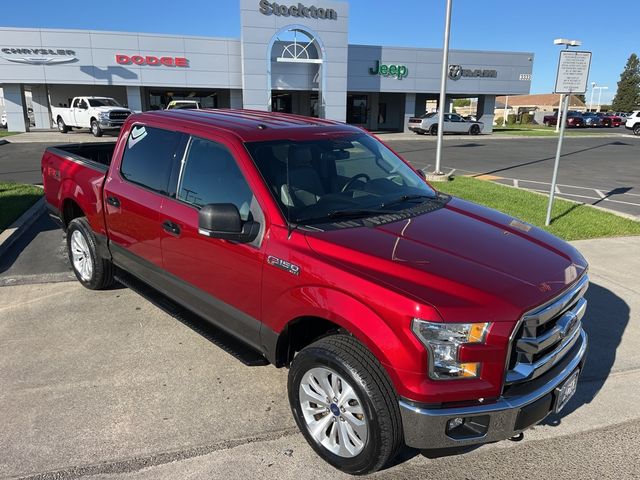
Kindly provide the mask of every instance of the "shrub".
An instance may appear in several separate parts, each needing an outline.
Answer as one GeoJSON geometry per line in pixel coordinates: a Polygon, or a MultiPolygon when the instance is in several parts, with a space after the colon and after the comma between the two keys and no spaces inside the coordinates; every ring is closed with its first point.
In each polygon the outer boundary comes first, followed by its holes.
{"type": "Polygon", "coordinates": [[[502,116],[498,116],[495,120],[496,125],[498,126],[502,126],[504,122],[504,118],[502,116]]]}
{"type": "Polygon", "coordinates": [[[532,117],[528,112],[524,113],[523,113],[521,117],[521,124],[528,124],[532,123],[533,118],[532,117]]]}
{"type": "Polygon", "coordinates": [[[514,114],[509,114],[507,118],[507,124],[511,126],[516,124],[516,120],[517,116],[514,114]]]}

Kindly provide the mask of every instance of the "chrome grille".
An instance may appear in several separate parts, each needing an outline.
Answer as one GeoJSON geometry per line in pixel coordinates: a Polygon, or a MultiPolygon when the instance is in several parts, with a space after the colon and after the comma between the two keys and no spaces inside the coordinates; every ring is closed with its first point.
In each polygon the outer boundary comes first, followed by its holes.
{"type": "Polygon", "coordinates": [[[112,120],[123,120],[127,119],[130,114],[130,112],[126,111],[111,111],[109,114],[109,118],[112,120]]]}
{"type": "Polygon", "coordinates": [[[582,328],[581,320],[585,313],[587,301],[583,297],[588,287],[588,278],[585,274],[575,286],[554,300],[524,315],[517,327],[511,343],[511,349],[505,383],[507,385],[532,380],[540,376],[549,370],[560,361],[571,349],[579,339],[582,328]]]}

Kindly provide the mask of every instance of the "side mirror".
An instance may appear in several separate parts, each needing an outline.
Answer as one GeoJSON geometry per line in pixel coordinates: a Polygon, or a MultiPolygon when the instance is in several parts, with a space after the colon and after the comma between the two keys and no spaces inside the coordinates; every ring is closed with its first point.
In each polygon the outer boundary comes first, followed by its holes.
{"type": "Polygon", "coordinates": [[[221,203],[219,204],[208,204],[202,207],[199,212],[199,220],[198,231],[201,235],[213,238],[217,238],[244,243],[252,242],[258,235],[260,228],[260,223],[253,221],[242,222],[238,208],[233,204],[221,203]]]}
{"type": "Polygon", "coordinates": [[[419,168],[415,170],[418,175],[423,179],[426,180],[426,175],[424,171],[421,169],[419,168]]]}

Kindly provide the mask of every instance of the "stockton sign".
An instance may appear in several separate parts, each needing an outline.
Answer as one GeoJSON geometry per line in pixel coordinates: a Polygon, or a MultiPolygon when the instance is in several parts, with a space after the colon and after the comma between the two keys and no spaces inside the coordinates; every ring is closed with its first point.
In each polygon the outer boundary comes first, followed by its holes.
{"type": "Polygon", "coordinates": [[[465,69],[460,65],[449,65],[448,75],[450,79],[454,80],[458,80],[463,77],[467,77],[474,78],[472,77],[487,78],[497,78],[497,70],[491,69],[465,69]]]}
{"type": "Polygon", "coordinates": [[[281,5],[275,2],[270,2],[267,0],[261,0],[258,5],[260,12],[265,15],[272,15],[288,17],[298,17],[320,19],[337,20],[338,16],[337,13],[334,9],[328,8],[317,7],[313,5],[308,7],[299,2],[297,5],[281,5]]]}
{"type": "Polygon", "coordinates": [[[182,57],[175,57],[165,56],[161,57],[149,55],[133,55],[115,54],[116,63],[123,65],[143,65],[156,66],[179,67],[189,67],[189,59],[182,57]]]}
{"type": "Polygon", "coordinates": [[[399,80],[407,76],[409,71],[407,67],[403,65],[389,65],[381,64],[378,59],[375,64],[375,67],[369,68],[369,73],[372,75],[376,75],[396,77],[399,80]]]}
{"type": "Polygon", "coordinates": [[[77,62],[76,52],[72,50],[66,49],[34,48],[5,47],[0,49],[0,51],[5,59],[12,62],[17,63],[37,65],[51,65],[77,62]]]}

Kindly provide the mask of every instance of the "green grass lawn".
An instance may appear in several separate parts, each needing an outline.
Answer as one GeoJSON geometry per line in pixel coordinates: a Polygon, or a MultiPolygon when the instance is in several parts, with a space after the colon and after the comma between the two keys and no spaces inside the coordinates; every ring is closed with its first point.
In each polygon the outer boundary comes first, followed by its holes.
{"type": "Polygon", "coordinates": [[[8,182],[0,182],[0,232],[7,228],[40,198],[43,194],[43,189],[31,185],[27,185],[8,182]]]}
{"type": "MultiPolygon", "coordinates": [[[[539,137],[557,137],[559,134],[555,132],[555,127],[546,127],[543,125],[515,125],[513,126],[493,127],[493,134],[497,135],[510,136],[539,137]]],[[[619,126],[618,128],[567,128],[565,130],[565,136],[580,136],[606,135],[620,133],[622,130],[619,126]]]]}
{"type": "Polygon", "coordinates": [[[0,138],[9,136],[18,134],[20,132],[11,132],[1,129],[0,130],[0,138]]]}
{"type": "Polygon", "coordinates": [[[489,181],[480,180],[469,177],[456,177],[450,182],[433,182],[434,187],[444,192],[496,209],[544,229],[566,240],[573,240],[613,236],[640,235],[640,222],[625,218],[584,205],[566,201],[556,198],[554,202],[551,224],[548,228],[544,226],[548,197],[523,190],[508,187],[489,181]]]}

